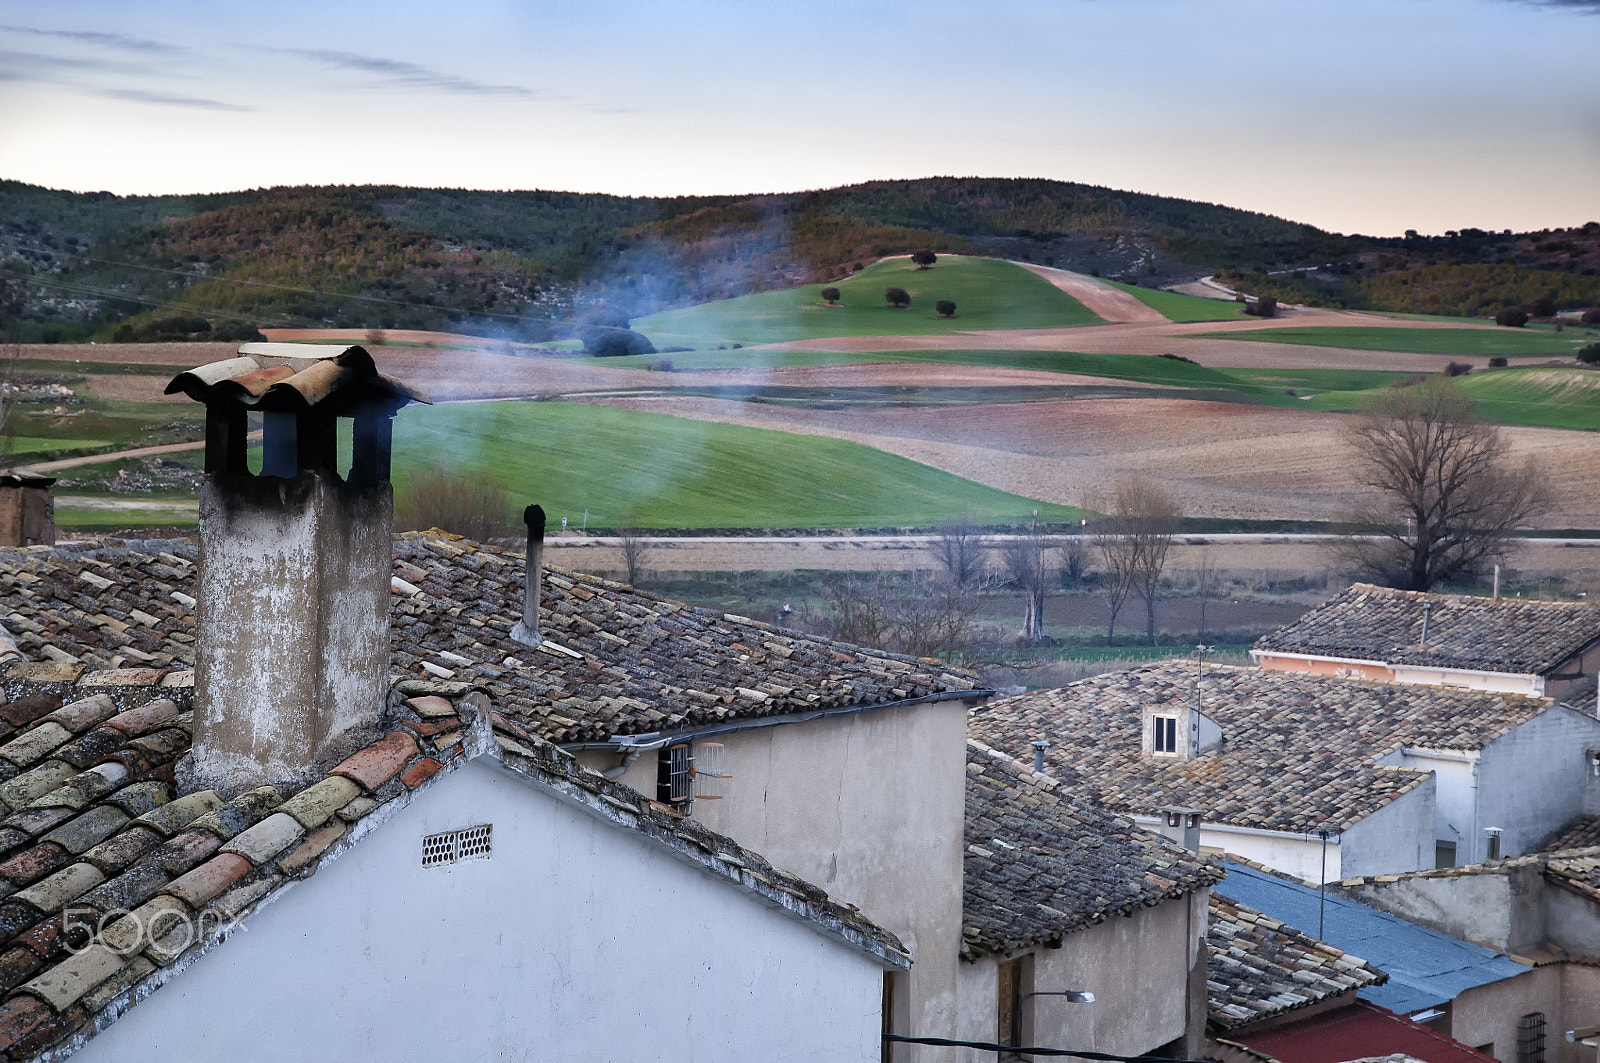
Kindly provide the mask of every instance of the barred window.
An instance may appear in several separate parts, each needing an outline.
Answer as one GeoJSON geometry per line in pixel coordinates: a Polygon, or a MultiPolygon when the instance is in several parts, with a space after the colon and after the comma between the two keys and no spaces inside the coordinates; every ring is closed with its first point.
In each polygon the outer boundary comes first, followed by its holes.
{"type": "Polygon", "coordinates": [[[422,841],[422,864],[423,868],[443,866],[467,860],[488,859],[491,855],[492,823],[467,828],[425,836],[422,841]]]}
{"type": "Polygon", "coordinates": [[[1523,1015],[1518,1022],[1517,1033],[1517,1063],[1545,1063],[1545,1015],[1539,1011],[1523,1015]]]}

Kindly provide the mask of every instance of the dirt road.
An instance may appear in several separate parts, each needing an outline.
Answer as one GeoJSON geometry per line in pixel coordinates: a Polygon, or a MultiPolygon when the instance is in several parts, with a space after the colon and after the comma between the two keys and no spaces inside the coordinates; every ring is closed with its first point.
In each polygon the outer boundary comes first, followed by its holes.
{"type": "Polygon", "coordinates": [[[1079,301],[1107,322],[1156,323],[1168,323],[1167,318],[1130,294],[1090,276],[1070,271],[1012,260],[1012,264],[1043,277],[1056,287],[1079,301]]]}

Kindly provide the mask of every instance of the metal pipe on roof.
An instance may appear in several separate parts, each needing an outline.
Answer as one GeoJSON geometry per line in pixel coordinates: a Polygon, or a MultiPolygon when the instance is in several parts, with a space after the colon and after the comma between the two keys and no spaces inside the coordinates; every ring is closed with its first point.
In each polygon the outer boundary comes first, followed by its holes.
{"type": "Polygon", "coordinates": [[[527,541],[525,571],[525,590],[522,616],[510,633],[512,640],[536,648],[543,642],[539,629],[539,612],[542,577],[542,553],[545,535],[546,517],[541,505],[530,505],[524,509],[523,519],[527,530],[527,541]]]}

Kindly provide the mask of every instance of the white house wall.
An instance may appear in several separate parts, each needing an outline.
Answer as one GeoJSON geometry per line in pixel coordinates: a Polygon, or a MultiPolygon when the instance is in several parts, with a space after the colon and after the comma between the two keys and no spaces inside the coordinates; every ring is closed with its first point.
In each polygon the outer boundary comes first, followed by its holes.
{"type": "MultiPolygon", "coordinates": [[[[1436,819],[1436,785],[1438,776],[1424,780],[1407,792],[1345,830],[1340,837],[1339,878],[1421,870],[1434,866],[1436,819]]],[[[1329,882],[1337,878],[1330,868],[1329,882]]],[[[1301,876],[1309,881],[1318,881],[1313,876],[1301,876]]]]}
{"type": "MultiPolygon", "coordinates": [[[[726,771],[722,800],[696,800],[693,817],[845,901],[900,937],[914,958],[905,991],[897,994],[894,1032],[936,1037],[952,1036],[956,1009],[956,971],[962,920],[962,844],[965,809],[966,704],[955,700],[846,714],[800,723],[745,730],[710,739],[723,744],[726,771]]],[[[621,780],[654,796],[656,761],[654,753],[641,756],[621,780]]],[[[950,1052],[902,1050],[905,1059],[950,1059],[950,1052]]]]}
{"type": "MultiPolygon", "coordinates": [[[[1035,997],[1025,1003],[1023,1028],[1032,1045],[1127,1055],[1140,1055],[1183,1036],[1189,1000],[1188,976],[1202,933],[1207,891],[1201,890],[1189,896],[1132,912],[1065,936],[1060,949],[1033,948],[1033,978],[1021,991],[1089,990],[1097,1000],[1089,1004],[1070,1003],[1060,996],[1035,997]]],[[[960,1039],[992,1042],[997,1034],[998,957],[986,956],[960,966],[960,1039]]],[[[969,1050],[960,1063],[992,1063],[995,1054],[969,1050]]]]}
{"type": "Polygon", "coordinates": [[[1600,719],[1559,705],[1493,741],[1481,751],[1478,777],[1479,823],[1470,860],[1457,857],[1461,864],[1484,859],[1483,827],[1502,827],[1502,856],[1511,857],[1535,851],[1542,843],[1581,815],[1587,774],[1586,749],[1600,747],[1600,719]]]}
{"type": "Polygon", "coordinates": [[[231,938],[122,1017],[74,1058],[89,1063],[169,1063],[174,1059],[473,1061],[793,1061],[878,1059],[882,968],[867,955],[633,834],[553,797],[482,757],[444,778],[332,864],[253,916],[231,938]],[[429,869],[419,866],[422,836],[492,822],[493,858],[429,869]]]}

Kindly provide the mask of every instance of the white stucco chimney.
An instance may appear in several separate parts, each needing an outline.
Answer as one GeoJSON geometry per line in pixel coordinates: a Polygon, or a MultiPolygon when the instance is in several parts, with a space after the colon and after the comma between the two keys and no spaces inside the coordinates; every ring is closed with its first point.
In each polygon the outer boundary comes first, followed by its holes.
{"type": "Polygon", "coordinates": [[[525,508],[523,517],[527,532],[527,543],[525,573],[525,591],[522,615],[509,634],[511,638],[526,645],[538,647],[542,641],[539,626],[539,610],[541,589],[542,557],[546,520],[545,513],[540,505],[531,505],[525,508]]]}
{"type": "Polygon", "coordinates": [[[1198,855],[1200,848],[1200,828],[1202,816],[1201,810],[1182,806],[1161,806],[1157,813],[1159,821],[1158,833],[1198,855]]]}
{"type": "Polygon", "coordinates": [[[375,736],[387,688],[390,649],[388,610],[393,559],[390,454],[393,415],[407,402],[428,397],[378,373],[366,350],[351,346],[332,359],[308,359],[299,345],[251,344],[261,354],[202,367],[174,378],[167,392],[183,391],[207,406],[206,477],[201,489],[194,745],[184,769],[192,782],[231,794],[264,783],[305,783],[375,736]],[[258,475],[248,469],[248,419],[254,411],[263,415],[262,466],[258,475]],[[337,443],[339,418],[353,421],[349,467],[341,474],[337,443]]]}

